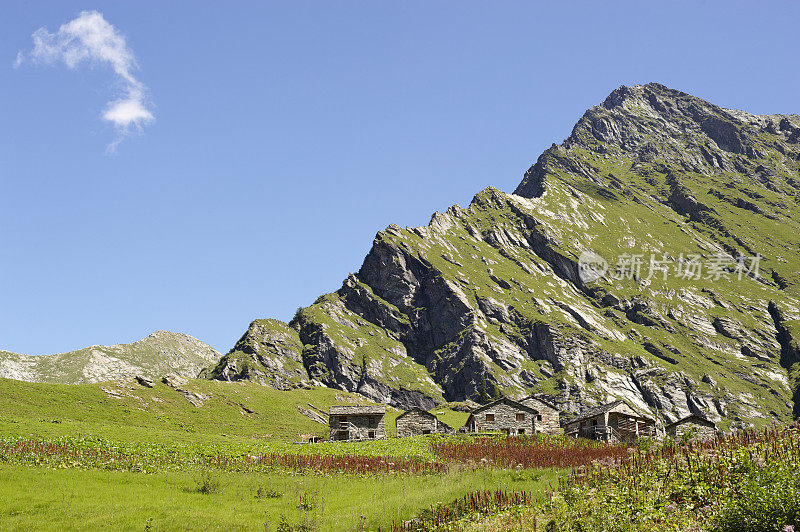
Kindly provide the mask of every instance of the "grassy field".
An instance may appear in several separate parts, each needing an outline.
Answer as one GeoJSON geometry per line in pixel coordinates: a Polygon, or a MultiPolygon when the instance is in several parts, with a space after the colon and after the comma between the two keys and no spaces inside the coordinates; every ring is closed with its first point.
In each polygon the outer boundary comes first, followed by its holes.
{"type": "MultiPolygon", "coordinates": [[[[301,434],[327,435],[327,427],[304,416],[297,407],[326,411],[331,404],[365,403],[362,397],[325,388],[281,392],[260,385],[192,380],[180,387],[200,395],[203,404],[195,406],[173,388],[158,382],[153,389],[122,382],[85,385],[36,384],[0,379],[0,529],[69,529],[102,528],[143,530],[252,529],[267,530],[371,530],[407,520],[438,503],[448,503],[476,490],[518,490],[542,497],[548,485],[557,481],[558,470],[507,469],[443,462],[433,454],[431,443],[443,438],[418,437],[370,442],[295,444],[301,434]],[[307,466],[280,462],[281,457],[296,455],[314,457],[307,466]],[[381,457],[375,473],[362,471],[363,467],[376,467],[369,457],[381,457]]],[[[468,415],[442,407],[435,411],[450,426],[461,426],[468,415]]],[[[389,408],[385,425],[391,437],[394,433],[394,419],[400,412],[389,408]]]]}
{"type": "Polygon", "coordinates": [[[152,474],[0,465],[0,529],[53,530],[99,528],[145,530],[148,525],[154,530],[261,529],[275,530],[282,521],[294,526],[305,524],[317,530],[370,530],[390,526],[393,521],[410,519],[423,509],[442,501],[448,502],[471,491],[512,487],[542,494],[548,482],[555,482],[555,473],[488,470],[454,472],[441,475],[408,476],[404,475],[338,475],[249,474],[218,472],[209,473],[212,485],[206,494],[200,489],[205,485],[202,473],[167,472],[152,474]]]}
{"type": "MultiPolygon", "coordinates": [[[[553,531],[722,530],[729,532],[783,531],[785,525],[800,525],[800,430],[778,424],[767,430],[734,433],[713,442],[665,441],[613,446],[553,436],[519,437],[422,436],[367,442],[294,443],[300,433],[325,434],[326,427],[301,414],[296,407],[326,409],[330,404],[357,401],[358,397],[326,389],[280,392],[253,384],[193,381],[182,386],[202,396],[202,406],[192,405],[180,392],[161,384],[151,389],[123,383],[79,386],[47,385],[0,381],[0,530],[59,530],[104,528],[118,530],[379,530],[549,530],[553,531]]],[[[454,426],[467,415],[439,408],[454,426]]],[[[391,412],[387,425],[391,430],[396,412],[391,412]]]]}

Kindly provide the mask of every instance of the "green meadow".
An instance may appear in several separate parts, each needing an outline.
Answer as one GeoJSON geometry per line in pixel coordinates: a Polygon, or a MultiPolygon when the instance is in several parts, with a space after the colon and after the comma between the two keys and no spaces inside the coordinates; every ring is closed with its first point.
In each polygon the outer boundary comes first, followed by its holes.
{"type": "MultiPolygon", "coordinates": [[[[160,382],[152,388],[145,388],[133,382],[74,385],[31,383],[0,378],[0,436],[32,435],[44,437],[73,436],[93,436],[122,441],[228,444],[233,443],[282,443],[300,441],[302,435],[311,434],[328,438],[327,425],[316,422],[300,412],[299,408],[324,412],[333,404],[370,404],[363,396],[327,388],[300,389],[283,391],[253,383],[235,383],[197,379],[180,386],[184,390],[204,396],[201,406],[194,406],[180,392],[160,382]]],[[[451,410],[445,406],[435,410],[441,420],[457,428],[466,421],[468,414],[451,410]]],[[[394,437],[395,429],[394,420],[402,411],[388,407],[386,417],[387,434],[394,437]]]]}
{"type": "Polygon", "coordinates": [[[303,474],[281,473],[258,474],[210,472],[208,480],[199,472],[163,472],[147,474],[115,471],[60,469],[4,464],[0,467],[0,529],[56,530],[109,528],[132,530],[276,530],[283,523],[285,530],[371,530],[389,527],[393,521],[409,520],[422,510],[440,502],[448,502],[476,490],[510,488],[540,492],[556,478],[553,472],[539,473],[492,470],[456,471],[438,475],[392,475],[303,474]],[[211,483],[204,492],[205,480],[211,483]]]}
{"type": "MultiPolygon", "coordinates": [[[[311,420],[297,408],[325,411],[332,404],[365,402],[356,395],[324,388],[278,391],[260,385],[193,380],[180,387],[204,397],[201,407],[191,404],[181,393],[163,383],[149,389],[133,383],[108,383],[85,385],[36,384],[0,379],[0,529],[62,530],[96,528],[139,530],[259,529],[264,530],[372,530],[409,520],[435,505],[449,503],[477,490],[517,490],[543,496],[547,487],[557,482],[557,470],[498,469],[461,464],[442,464],[431,452],[431,442],[448,438],[419,437],[368,442],[305,444],[297,443],[303,434],[326,436],[327,426],[311,420]],[[288,455],[315,456],[309,467],[275,464],[274,458],[288,455]],[[380,457],[387,470],[359,471],[360,458],[380,457]],[[418,473],[406,468],[405,463],[422,465],[418,473]]],[[[445,408],[435,409],[442,419],[458,428],[468,415],[445,408]]],[[[394,436],[394,419],[400,411],[390,409],[385,423],[390,436],[394,436]]]]}

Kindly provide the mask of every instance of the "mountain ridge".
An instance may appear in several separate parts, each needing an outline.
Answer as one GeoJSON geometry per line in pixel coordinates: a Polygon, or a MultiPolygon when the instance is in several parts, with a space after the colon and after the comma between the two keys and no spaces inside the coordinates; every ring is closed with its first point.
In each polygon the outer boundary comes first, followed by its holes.
{"type": "Polygon", "coordinates": [[[612,398],[624,398],[671,421],[692,412],[730,423],[791,417],[797,386],[797,336],[800,214],[800,118],[795,115],[759,115],[724,109],[690,95],[653,83],[619,88],[582,116],[567,139],[543,152],[512,195],[488,188],[478,193],[466,209],[456,205],[433,215],[428,226],[403,229],[393,224],[378,233],[358,273],[348,275],[340,289],[299,310],[288,325],[273,319],[254,322],[235,347],[204,374],[223,380],[250,379],[281,387],[324,385],[361,393],[374,400],[402,407],[429,407],[443,401],[545,393],[565,411],[577,411],[612,398]],[[600,279],[590,284],[581,280],[580,256],[587,251],[606,256],[632,252],[701,257],[760,253],[763,276],[732,280],[726,269],[723,280],[600,279]]]}
{"type": "Polygon", "coordinates": [[[187,335],[160,330],[135,343],[93,347],[40,358],[0,351],[0,376],[32,381],[78,383],[143,376],[155,379],[167,373],[229,381],[251,380],[282,390],[325,386],[348,391],[401,408],[431,408],[441,402],[543,394],[567,414],[620,398],[669,422],[689,414],[703,415],[732,427],[800,417],[800,117],[796,115],[759,115],[724,108],[656,83],[616,88],[604,101],[586,111],[563,142],[547,148],[525,174],[512,195],[487,186],[464,208],[457,205],[433,214],[427,226],[402,228],[394,224],[378,232],[358,272],[349,274],[339,289],[298,310],[289,324],[273,319],[256,319],[224,357],[205,344],[187,335]],[[587,256],[606,262],[604,275],[588,278],[581,264],[587,256]],[[703,275],[687,275],[688,267],[704,267],[703,275]]]}
{"type": "Polygon", "coordinates": [[[198,339],[185,334],[159,330],[140,340],[127,344],[116,344],[108,346],[94,345],[74,351],[49,355],[26,355],[0,350],[0,378],[9,378],[31,382],[46,382],[68,384],[80,384],[130,378],[138,375],[148,378],[159,378],[167,374],[174,374],[184,377],[196,377],[202,368],[217,361],[221,356],[218,352],[198,339]]]}

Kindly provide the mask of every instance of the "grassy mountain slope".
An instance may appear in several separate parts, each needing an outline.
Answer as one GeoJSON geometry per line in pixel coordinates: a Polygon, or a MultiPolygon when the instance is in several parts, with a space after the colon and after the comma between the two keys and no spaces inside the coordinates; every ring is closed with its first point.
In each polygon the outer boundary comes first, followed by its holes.
{"type": "MultiPolygon", "coordinates": [[[[328,438],[327,420],[322,417],[315,421],[300,411],[325,412],[334,404],[371,404],[363,396],[322,387],[282,391],[251,382],[229,383],[199,379],[189,380],[176,388],[158,381],[153,388],[146,388],[133,381],[121,381],[75,385],[33,383],[0,378],[0,437],[37,435],[40,439],[67,436],[98,437],[120,442],[140,442],[160,444],[184,444],[261,446],[298,440],[299,435],[312,434],[328,438]],[[191,403],[183,392],[190,392],[191,403]]],[[[440,407],[443,421],[459,428],[466,420],[467,414],[440,407]]],[[[400,412],[389,407],[386,418],[387,432],[394,434],[394,419],[400,412]]]]}
{"type": "Polygon", "coordinates": [[[10,378],[34,382],[48,382],[70,384],[91,383],[131,377],[138,375],[150,378],[159,378],[164,375],[172,374],[195,378],[201,369],[219,360],[220,354],[208,345],[188,335],[166,331],[157,331],[143,339],[133,343],[108,346],[92,346],[76,351],[52,355],[32,356],[0,351],[0,378],[10,378]]]}
{"type": "MultiPolygon", "coordinates": [[[[263,345],[262,360],[290,360],[291,372],[252,359],[249,363],[274,379],[313,380],[399,406],[430,406],[443,400],[486,399],[502,393],[517,397],[534,391],[549,394],[567,412],[620,396],[670,421],[692,412],[730,423],[758,423],[792,416],[798,366],[797,335],[800,226],[800,116],[760,116],[725,109],[658,84],[614,90],[604,103],[587,111],[566,141],[545,151],[512,195],[489,188],[478,194],[466,210],[456,206],[434,215],[427,227],[402,229],[394,225],[379,233],[359,272],[347,278],[340,289],[299,312],[289,325],[273,325],[293,339],[282,352],[272,347],[272,331],[248,332],[242,341],[263,345]],[[639,255],[644,264],[640,275],[583,282],[578,262],[585,251],[599,254],[613,267],[627,255],[639,255]],[[760,254],[760,275],[737,275],[735,261],[740,253],[748,258],[760,254]],[[646,275],[651,254],[670,268],[668,277],[646,275]],[[706,268],[697,279],[686,276],[686,261],[694,256],[706,268]]],[[[228,355],[208,375],[235,380],[239,375],[226,369],[235,356],[228,355]]]]}

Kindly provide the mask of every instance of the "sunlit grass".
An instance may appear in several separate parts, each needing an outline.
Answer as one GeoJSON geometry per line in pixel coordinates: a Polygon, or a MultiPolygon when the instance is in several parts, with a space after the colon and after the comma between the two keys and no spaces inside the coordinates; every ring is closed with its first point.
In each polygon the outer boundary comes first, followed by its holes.
{"type": "Polygon", "coordinates": [[[543,474],[523,471],[475,470],[453,471],[438,475],[303,475],[288,473],[259,474],[211,472],[219,487],[206,493],[199,489],[199,479],[194,473],[170,471],[151,474],[110,471],[57,469],[4,464],[0,469],[0,529],[81,529],[105,527],[142,530],[149,524],[153,530],[196,529],[263,529],[266,522],[273,531],[283,518],[292,525],[312,521],[319,530],[352,530],[359,526],[372,530],[379,526],[388,527],[392,522],[410,519],[436,503],[452,501],[472,491],[514,488],[543,496],[548,483],[555,482],[556,472],[547,471],[543,474]]]}

